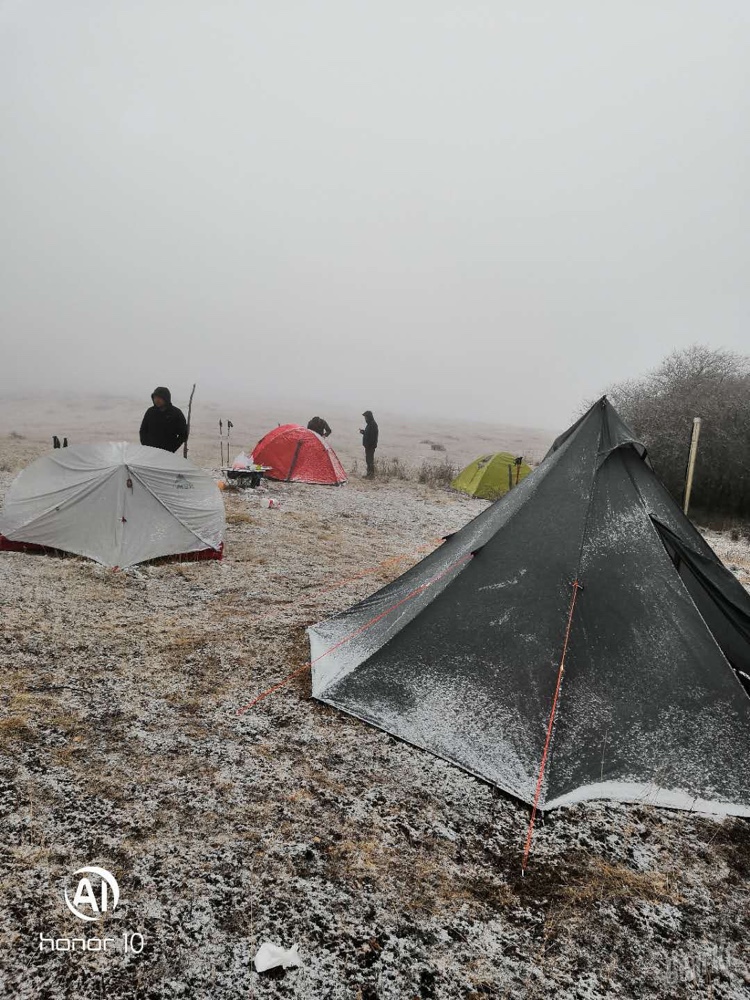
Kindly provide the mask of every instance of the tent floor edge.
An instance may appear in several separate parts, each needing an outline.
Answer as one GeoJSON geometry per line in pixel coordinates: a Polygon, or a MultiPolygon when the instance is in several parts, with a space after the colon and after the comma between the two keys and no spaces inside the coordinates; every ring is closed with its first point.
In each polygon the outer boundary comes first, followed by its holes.
{"type": "MultiPolygon", "coordinates": [[[[0,551],[16,552],[34,555],[54,555],[60,557],[88,559],[97,562],[93,557],[80,553],[34,543],[9,539],[5,536],[0,534],[0,551]]],[[[189,552],[177,553],[171,553],[151,558],[131,565],[153,565],[161,563],[177,562],[220,561],[224,559],[225,544],[222,540],[218,548],[209,546],[205,548],[189,552]]],[[[118,566],[113,568],[122,569],[118,566]]]]}

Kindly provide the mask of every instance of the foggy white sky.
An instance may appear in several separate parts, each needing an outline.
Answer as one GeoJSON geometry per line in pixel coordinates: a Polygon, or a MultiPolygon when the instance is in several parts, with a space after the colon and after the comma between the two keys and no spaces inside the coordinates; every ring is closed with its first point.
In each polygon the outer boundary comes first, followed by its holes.
{"type": "Polygon", "coordinates": [[[192,380],[207,391],[248,382],[270,395],[471,417],[538,426],[560,426],[610,381],[642,373],[673,348],[699,341],[747,351],[750,296],[749,1],[743,0],[71,0],[0,0],[0,325],[3,341],[0,390],[86,389],[148,394],[156,383],[169,384],[182,401],[192,380]]]}

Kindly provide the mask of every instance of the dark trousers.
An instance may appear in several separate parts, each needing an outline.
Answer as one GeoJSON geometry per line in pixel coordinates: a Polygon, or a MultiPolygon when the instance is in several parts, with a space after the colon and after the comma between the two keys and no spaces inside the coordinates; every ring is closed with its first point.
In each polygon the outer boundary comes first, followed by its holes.
{"type": "Polygon", "coordinates": [[[375,474],[374,458],[376,449],[374,447],[370,448],[365,447],[365,455],[367,470],[367,475],[371,477],[375,474]]]}

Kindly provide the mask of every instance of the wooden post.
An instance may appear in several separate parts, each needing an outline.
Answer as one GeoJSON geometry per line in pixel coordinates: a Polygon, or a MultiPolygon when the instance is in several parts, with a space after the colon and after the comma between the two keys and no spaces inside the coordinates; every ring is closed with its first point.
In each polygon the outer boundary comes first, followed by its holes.
{"type": "Polygon", "coordinates": [[[690,501],[697,450],[701,424],[701,418],[695,417],[693,421],[693,425],[686,477],[683,510],[684,514],[687,515],[690,501]]]}
{"type": "Polygon", "coordinates": [[[187,459],[188,449],[188,443],[190,431],[192,402],[196,386],[196,384],[193,384],[189,400],[187,420],[186,419],[187,429],[187,437],[183,447],[183,457],[187,459]]]}

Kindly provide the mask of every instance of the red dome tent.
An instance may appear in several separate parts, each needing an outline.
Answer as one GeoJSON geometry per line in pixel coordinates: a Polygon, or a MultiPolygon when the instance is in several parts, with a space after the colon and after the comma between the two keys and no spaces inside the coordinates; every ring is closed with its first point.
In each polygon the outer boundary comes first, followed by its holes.
{"type": "Polygon", "coordinates": [[[336,454],[324,439],[313,431],[295,424],[286,424],[276,428],[264,436],[253,449],[252,458],[254,463],[268,467],[267,477],[276,480],[331,485],[339,485],[347,481],[347,476],[336,454]]]}

